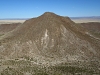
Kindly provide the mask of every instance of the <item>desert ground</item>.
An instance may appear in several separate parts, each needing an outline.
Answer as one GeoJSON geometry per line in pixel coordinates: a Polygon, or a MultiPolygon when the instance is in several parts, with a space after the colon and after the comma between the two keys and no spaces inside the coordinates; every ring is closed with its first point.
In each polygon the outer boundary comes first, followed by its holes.
{"type": "Polygon", "coordinates": [[[92,19],[82,18],[84,19],[78,18],[80,19],[72,19],[72,21],[74,21],[76,23],[81,23],[94,22],[100,22],[100,19],[92,19]]]}
{"type": "Polygon", "coordinates": [[[22,23],[26,21],[24,20],[0,20],[0,24],[6,24],[17,23],[22,23]]]}
{"type": "MultiPolygon", "coordinates": [[[[100,22],[100,19],[89,19],[85,18],[81,19],[82,18],[78,19],[70,19],[76,23],[81,23],[94,22],[100,22]]],[[[22,23],[26,21],[27,20],[0,20],[0,24],[5,24],[18,23],[22,23]]]]}
{"type": "Polygon", "coordinates": [[[100,22],[100,19],[89,19],[85,18],[87,19],[71,19],[76,23],[81,23],[94,22],[100,22]]]}

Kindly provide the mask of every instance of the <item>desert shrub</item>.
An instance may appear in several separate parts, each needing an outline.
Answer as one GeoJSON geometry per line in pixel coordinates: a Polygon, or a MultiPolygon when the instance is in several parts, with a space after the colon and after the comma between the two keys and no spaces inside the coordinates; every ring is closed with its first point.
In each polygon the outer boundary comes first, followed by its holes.
{"type": "Polygon", "coordinates": [[[75,75],[76,73],[80,75],[80,74],[84,74],[93,75],[95,72],[91,69],[81,68],[77,66],[73,66],[63,65],[57,65],[59,66],[54,66],[50,68],[52,72],[59,72],[61,74],[66,74],[71,73],[69,74],[75,75]]]}
{"type": "Polygon", "coordinates": [[[37,72],[34,74],[32,75],[49,75],[45,72],[39,72],[41,73],[37,72]]]}
{"type": "Polygon", "coordinates": [[[22,72],[18,71],[13,68],[10,68],[8,67],[2,71],[1,74],[2,75],[24,75],[22,72]]]}
{"type": "Polygon", "coordinates": [[[6,60],[8,61],[4,61],[3,64],[4,65],[15,65],[16,61],[12,60],[6,60]]]}

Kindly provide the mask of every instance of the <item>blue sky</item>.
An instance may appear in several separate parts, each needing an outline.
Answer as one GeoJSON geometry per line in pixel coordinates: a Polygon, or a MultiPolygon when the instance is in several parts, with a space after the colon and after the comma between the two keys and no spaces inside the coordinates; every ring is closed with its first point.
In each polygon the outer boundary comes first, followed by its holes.
{"type": "Polygon", "coordinates": [[[0,18],[29,18],[36,17],[44,13],[45,12],[53,12],[59,15],[64,16],[74,17],[93,16],[100,16],[100,0],[0,0],[0,18]]]}

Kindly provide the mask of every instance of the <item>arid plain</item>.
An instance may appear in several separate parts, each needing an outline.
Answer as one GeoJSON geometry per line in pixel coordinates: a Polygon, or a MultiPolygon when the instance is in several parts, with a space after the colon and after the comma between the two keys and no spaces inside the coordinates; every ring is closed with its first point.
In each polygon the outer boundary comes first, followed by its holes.
{"type": "MultiPolygon", "coordinates": [[[[94,22],[100,22],[100,19],[95,19],[91,18],[93,19],[89,18],[91,19],[85,18],[78,18],[74,19],[70,19],[76,23],[81,23],[94,22]]],[[[18,23],[22,23],[26,21],[27,20],[21,20],[23,19],[19,20],[12,20],[14,19],[8,20],[10,19],[6,20],[7,19],[3,20],[0,20],[0,24],[5,24],[18,23]]]]}

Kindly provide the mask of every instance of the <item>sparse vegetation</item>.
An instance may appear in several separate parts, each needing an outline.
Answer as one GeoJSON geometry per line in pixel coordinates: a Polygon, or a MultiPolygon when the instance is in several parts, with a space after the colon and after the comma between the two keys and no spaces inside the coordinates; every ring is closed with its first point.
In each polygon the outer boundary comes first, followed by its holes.
{"type": "Polygon", "coordinates": [[[32,63],[27,60],[9,60],[5,61],[2,61],[2,62],[1,66],[5,66],[7,67],[0,72],[1,74],[0,75],[25,75],[25,73],[27,73],[31,75],[52,75],[50,74],[55,75],[64,75],[62,74],[69,75],[95,75],[93,74],[99,75],[100,73],[98,72],[96,72],[92,69],[91,69],[84,67],[78,67],[78,65],[74,66],[71,66],[72,65],[75,63],[71,64],[72,63],[59,64],[54,66],[45,67],[41,65],[41,66],[36,65],[32,63]],[[70,67],[69,65],[70,64],[70,67]]]}

